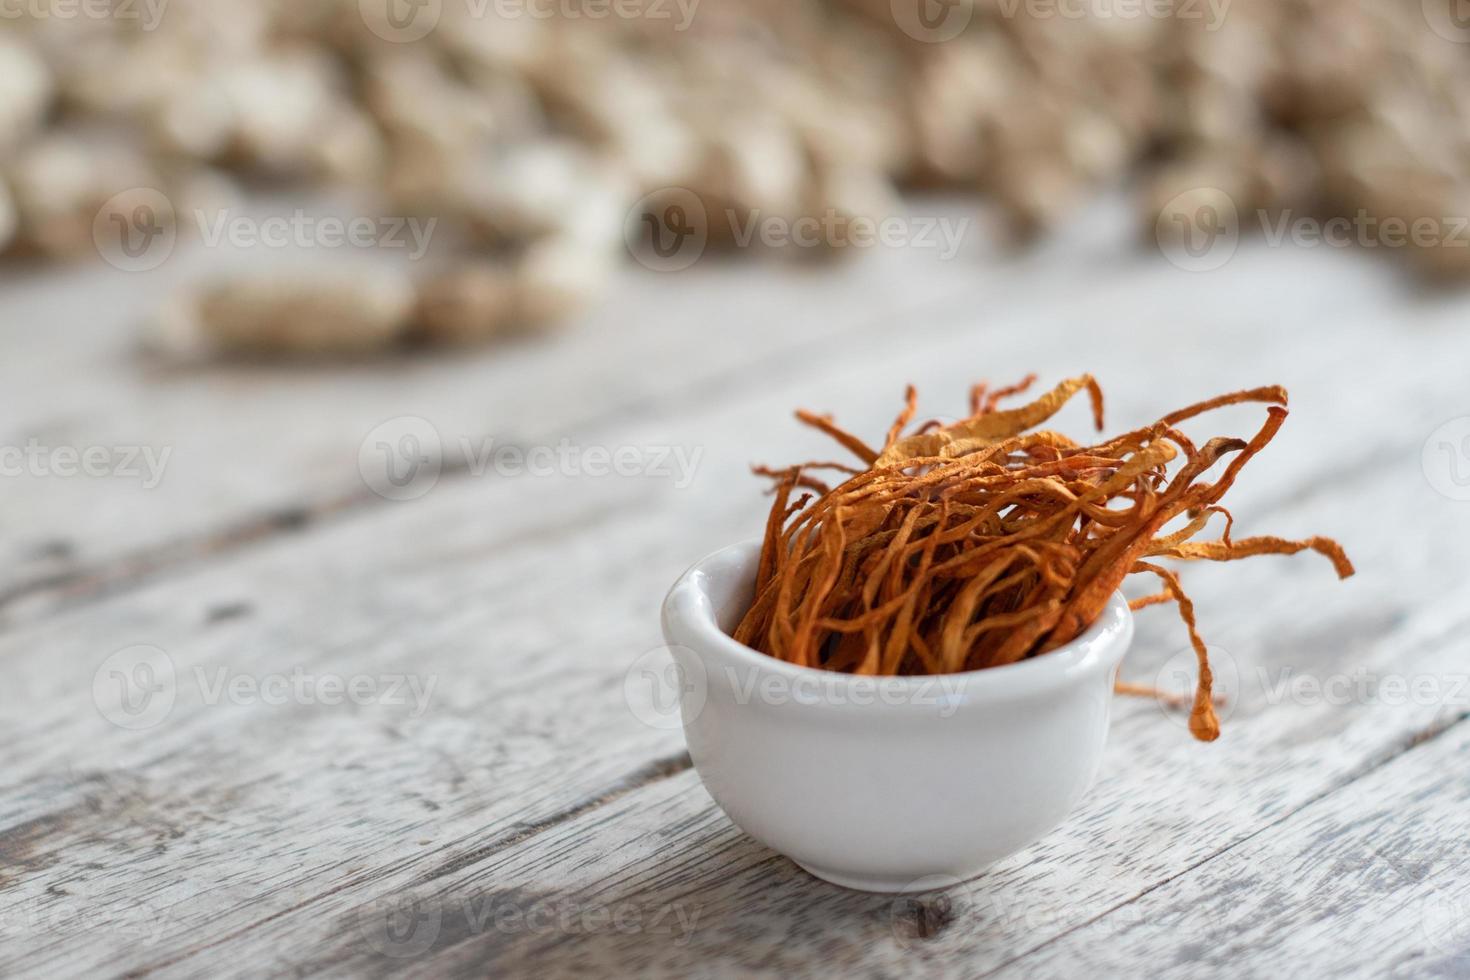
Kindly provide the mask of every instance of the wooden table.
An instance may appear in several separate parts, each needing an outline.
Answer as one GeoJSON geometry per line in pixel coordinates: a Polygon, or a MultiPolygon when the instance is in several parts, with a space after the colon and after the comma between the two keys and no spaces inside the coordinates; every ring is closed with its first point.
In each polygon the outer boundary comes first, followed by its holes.
{"type": "MultiPolygon", "coordinates": [[[[0,484],[0,699],[6,749],[0,809],[0,974],[557,976],[601,973],[890,976],[1470,976],[1470,682],[1470,510],[1456,466],[1470,467],[1455,420],[1470,415],[1470,297],[1426,295],[1381,255],[1245,245],[1222,270],[1189,274],[1136,247],[1106,207],[1037,254],[1006,260],[971,237],[953,262],[901,250],[822,270],[775,262],[704,264],[681,274],[629,273],[598,311],[544,342],[346,367],[175,366],[138,356],[132,326],[167,284],[232,259],[190,254],[147,276],[98,271],[9,273],[0,302],[3,446],[38,448],[0,484]],[[1343,540],[1360,572],[1341,584],[1315,555],[1189,570],[1186,579],[1231,697],[1218,743],[1193,743],[1179,718],[1149,700],[1119,699],[1103,776],[1081,808],[1042,842],[950,892],[897,899],[842,890],[815,880],[735,829],[702,789],[677,729],[662,723],[628,672],[660,644],[656,611],[665,589],[692,560],[758,530],[768,500],[746,467],[832,454],[789,416],[797,405],[828,410],[858,432],[882,431],[912,379],[929,414],[959,413],[972,379],[1012,380],[1033,369],[1048,383],[1087,369],[1105,384],[1111,429],[1139,424],[1200,396],[1275,381],[1291,388],[1293,418],[1231,496],[1239,533],[1330,534],[1343,540]],[[423,448],[423,423],[440,439],[438,478],[384,484],[386,454],[423,448]],[[62,477],[65,448],[106,450],[107,475],[62,477]],[[125,455],[170,451],[156,487],[125,455]],[[668,465],[678,451],[698,463],[689,481],[668,465]],[[624,472],[598,475],[602,449],[624,472]]],[[[1172,610],[1145,611],[1124,678],[1180,688],[1185,636],[1172,610]]],[[[1253,431],[1259,409],[1220,415],[1217,432],[1253,431]]],[[[1084,426],[1080,404],[1060,424],[1084,426]]]]}

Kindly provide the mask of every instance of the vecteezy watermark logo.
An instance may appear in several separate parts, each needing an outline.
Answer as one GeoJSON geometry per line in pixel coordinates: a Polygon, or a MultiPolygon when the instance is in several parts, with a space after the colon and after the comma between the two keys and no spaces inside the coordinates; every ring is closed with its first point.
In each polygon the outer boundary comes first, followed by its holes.
{"type": "Polygon", "coordinates": [[[137,22],[137,29],[150,33],[160,25],[169,0],[0,0],[0,20],[47,20],[68,21],[83,20],[137,22]]]}
{"type": "Polygon", "coordinates": [[[933,249],[941,260],[948,261],[956,255],[970,224],[970,218],[890,215],[882,218],[844,213],[834,209],[793,218],[782,215],[769,215],[755,208],[743,216],[731,209],[725,212],[734,244],[743,249],[755,243],[773,249],[789,248],[818,249],[870,248],[881,245],[888,248],[933,249]]]}
{"type": "MultiPolygon", "coordinates": [[[[1256,209],[1251,216],[1268,248],[1288,245],[1299,248],[1470,249],[1470,215],[1403,215],[1377,214],[1361,209],[1327,218],[1285,210],[1256,209]]],[[[1230,196],[1218,188],[1200,186],[1177,195],[1160,209],[1155,235],[1162,253],[1175,265],[1191,271],[1211,271],[1224,265],[1235,253],[1247,216],[1240,214],[1230,196]]]]}
{"type": "Polygon", "coordinates": [[[1424,933],[1429,942],[1441,952],[1455,956],[1465,954],[1470,947],[1470,898],[1457,898],[1440,891],[1436,891],[1424,899],[1421,909],[1421,921],[1424,933]]]}
{"type": "Polygon", "coordinates": [[[412,894],[399,894],[381,898],[360,908],[357,915],[357,927],[371,949],[387,957],[401,959],[420,956],[431,948],[441,930],[443,911],[442,904],[437,897],[412,894]]]}
{"type": "Polygon", "coordinates": [[[489,437],[475,438],[464,436],[446,444],[433,424],[417,416],[402,416],[380,424],[368,434],[359,448],[359,472],[370,490],[387,499],[408,500],[423,496],[435,486],[450,458],[456,469],[478,478],[490,473],[507,478],[548,478],[560,476],[574,479],[637,478],[668,480],[680,491],[691,486],[703,457],[703,447],[652,444],[636,445],[579,445],[564,437],[558,443],[523,446],[489,437]]]}
{"type": "Polygon", "coordinates": [[[107,657],[95,672],[92,687],[93,702],[104,719],[122,728],[136,730],[151,728],[164,720],[172,710],[177,694],[176,675],[172,659],[163,649],[149,645],[134,645],[117,651],[107,657]]]}
{"type": "Polygon", "coordinates": [[[173,451],[171,446],[158,447],[137,445],[123,446],[48,446],[32,436],[24,446],[0,446],[0,477],[69,478],[83,477],[138,480],[144,489],[153,490],[161,483],[173,451]]]}
{"type": "Polygon", "coordinates": [[[411,43],[426,37],[437,25],[442,14],[442,0],[358,0],[359,15],[370,31],[384,40],[395,43],[411,43]]]}
{"type": "Polygon", "coordinates": [[[102,258],[112,266],[127,272],[149,271],[163,264],[173,252],[177,238],[177,217],[171,202],[163,193],[151,188],[134,188],[117,193],[102,206],[94,217],[92,229],[93,242],[102,258]]]}
{"type": "Polygon", "coordinates": [[[711,213],[697,195],[685,188],[671,187],[648,194],[629,211],[624,228],[625,245],[636,260],[647,268],[662,272],[681,271],[696,263],[712,241],[742,249],[760,247],[773,250],[793,248],[825,252],[844,249],[901,248],[936,251],[941,261],[953,259],[971,226],[971,219],[942,216],[857,214],[830,207],[815,213],[793,215],[768,212],[758,208],[724,208],[711,213]]]}
{"type": "Polygon", "coordinates": [[[1412,705],[1420,707],[1446,707],[1462,710],[1470,706],[1470,674],[1421,672],[1412,674],[1374,671],[1364,667],[1322,675],[1310,673],[1298,674],[1290,667],[1273,670],[1258,667],[1256,681],[1268,705],[1276,705],[1287,701],[1304,706],[1327,705],[1336,707],[1375,704],[1393,707],[1412,705]]]}
{"type": "MultiPolygon", "coordinates": [[[[1194,699],[1199,673],[1197,653],[1192,646],[1187,646],[1174,653],[1160,668],[1156,676],[1154,686],[1157,692],[1157,704],[1166,716],[1182,727],[1188,728],[1190,709],[1194,699]]],[[[1223,722],[1233,714],[1241,698],[1241,677],[1238,662],[1228,651],[1216,646],[1206,646],[1212,678],[1212,695],[1217,718],[1223,722]]]]}
{"type": "Polygon", "coordinates": [[[1223,190],[1211,186],[1187,190],[1169,200],[1160,210],[1155,227],[1155,238],[1162,253],[1172,264],[1187,271],[1213,271],[1225,265],[1235,253],[1240,237],[1239,215],[1233,199],[1223,190]]]}
{"type": "Polygon", "coordinates": [[[974,12],[974,0],[890,0],[890,11],[895,23],[907,35],[917,41],[928,43],[938,43],[950,40],[960,35],[970,23],[974,12]]]}
{"type": "Polygon", "coordinates": [[[709,242],[710,217],[700,197],[692,191],[681,187],[671,187],[652,192],[636,202],[628,214],[624,228],[625,245],[633,258],[645,267],[657,272],[673,272],[689,268],[702,256],[709,242]]]}
{"type": "Polygon", "coordinates": [[[1204,21],[1204,31],[1217,31],[1224,22],[1231,0],[997,0],[1002,17],[1013,19],[1019,15],[1029,20],[1046,20],[1051,19],[1099,21],[1131,21],[1145,19],[1181,21],[1204,21]]]}
{"type": "Polygon", "coordinates": [[[634,660],[625,674],[623,691],[625,703],[635,717],[649,727],[662,730],[679,729],[685,719],[692,721],[703,711],[708,695],[708,675],[701,659],[689,648],[661,646],[647,651],[634,660]]]}
{"type": "MultiPolygon", "coordinates": [[[[624,20],[674,21],[671,30],[682,33],[690,27],[700,0],[450,0],[463,6],[463,17],[472,20],[493,19],[498,22],[521,20],[549,21],[602,20],[613,18],[624,20]]],[[[424,38],[439,25],[443,12],[443,0],[359,0],[359,13],[370,30],[382,39],[397,43],[413,42],[424,38]]]]}
{"type": "Polygon", "coordinates": [[[299,208],[289,214],[258,218],[236,214],[226,208],[213,212],[197,209],[193,213],[203,245],[211,249],[225,243],[240,249],[261,247],[284,249],[343,248],[405,250],[409,261],[418,261],[426,254],[439,218],[422,219],[412,216],[360,216],[345,218],[334,215],[313,215],[299,208]]]}
{"type": "Polygon", "coordinates": [[[608,477],[660,479],[670,481],[675,489],[686,489],[692,484],[703,455],[703,447],[653,444],[608,446],[596,444],[579,445],[564,437],[555,445],[541,444],[524,447],[511,443],[499,443],[492,436],[476,441],[462,436],[457,447],[468,473],[477,478],[491,472],[505,478],[547,478],[557,476],[598,479],[608,477]]]}
{"type": "Polygon", "coordinates": [[[687,31],[701,0],[465,0],[469,16],[478,20],[492,15],[497,20],[529,19],[566,21],[618,19],[622,20],[675,21],[670,29],[676,32],[687,31]]]}
{"type": "Polygon", "coordinates": [[[427,252],[439,219],[410,216],[364,216],[315,215],[298,208],[289,213],[259,217],[237,213],[232,209],[193,209],[187,216],[177,213],[168,197],[150,188],[134,188],[115,195],[95,215],[92,230],[95,247],[106,262],[126,272],[142,272],[159,267],[173,254],[183,224],[197,232],[199,243],[210,249],[228,246],[238,249],[375,249],[403,251],[409,261],[419,261],[427,252]]]}
{"type": "Polygon", "coordinates": [[[1470,217],[1463,215],[1419,216],[1373,215],[1365,209],[1359,209],[1351,215],[1339,215],[1327,219],[1285,211],[1273,218],[1266,210],[1258,210],[1257,215],[1268,246],[1276,247],[1286,242],[1298,247],[1371,248],[1470,248],[1470,217]]]}
{"type": "Polygon", "coordinates": [[[523,889],[513,888],[498,892],[424,896],[414,894],[386,896],[357,910],[357,927],[371,949],[390,958],[405,959],[428,953],[445,928],[457,939],[494,933],[503,936],[582,936],[596,934],[668,936],[673,947],[687,946],[694,932],[703,908],[680,901],[659,904],[590,900],[574,895],[526,893],[523,889]]]}
{"type": "Polygon", "coordinates": [[[288,671],[260,673],[237,672],[226,666],[208,668],[197,664],[190,673],[179,675],[168,653],[156,647],[139,644],[109,655],[93,677],[93,700],[102,716],[120,727],[136,730],[154,727],[168,717],[186,683],[191,701],[211,707],[226,704],[238,706],[259,705],[274,707],[293,705],[336,707],[341,706],[407,708],[414,719],[425,714],[438,682],[438,675],[392,673],[347,675],[310,671],[299,665],[288,671]]]}
{"type": "Polygon", "coordinates": [[[209,670],[197,665],[192,672],[192,679],[203,704],[213,706],[221,704],[282,706],[296,705],[336,707],[342,705],[397,707],[408,707],[412,718],[422,717],[438,684],[438,675],[394,673],[345,675],[329,672],[316,672],[297,666],[286,672],[255,674],[235,671],[223,666],[209,670]]]}
{"type": "Polygon", "coordinates": [[[624,698],[633,714],[652,728],[671,729],[697,718],[707,702],[710,682],[715,681],[733,704],[834,706],[913,705],[929,709],[939,718],[951,718],[962,704],[967,678],[957,675],[936,675],[924,677],[864,676],[828,671],[770,671],[763,667],[723,665],[712,674],[695,652],[681,646],[655,648],[638,657],[625,675],[624,698]]]}
{"type": "Polygon", "coordinates": [[[1422,0],[1421,7],[1424,18],[1429,27],[1436,35],[1450,42],[1463,44],[1470,43],[1470,0],[1422,0]]]}
{"type": "Polygon", "coordinates": [[[134,894],[109,891],[104,886],[81,880],[72,880],[63,888],[51,888],[28,899],[13,901],[0,911],[0,931],[13,943],[28,939],[38,945],[59,943],[67,945],[102,941],[130,948],[154,947],[171,925],[178,926],[177,904],[157,905],[134,894]]]}
{"type": "Polygon", "coordinates": [[[648,905],[622,901],[615,902],[587,901],[574,896],[545,896],[524,898],[513,893],[459,897],[458,906],[470,931],[476,935],[491,930],[501,934],[541,936],[574,936],[604,933],[628,935],[656,935],[669,937],[673,946],[682,947],[689,944],[703,907],[682,902],[648,905]]]}
{"type": "Polygon", "coordinates": [[[369,489],[385,499],[401,501],[416,499],[428,493],[438,482],[443,467],[443,445],[438,431],[429,420],[414,416],[401,416],[382,423],[370,432],[360,445],[358,463],[359,472],[369,489]]]}
{"type": "Polygon", "coordinates": [[[1421,455],[1421,464],[1425,478],[1433,489],[1451,500],[1470,501],[1470,416],[1462,416],[1448,421],[1435,429],[1424,443],[1421,455]]]}

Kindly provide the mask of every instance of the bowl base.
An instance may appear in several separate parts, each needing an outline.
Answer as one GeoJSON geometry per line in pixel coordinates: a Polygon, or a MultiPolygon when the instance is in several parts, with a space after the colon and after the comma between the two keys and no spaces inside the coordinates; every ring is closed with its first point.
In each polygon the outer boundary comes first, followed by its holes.
{"type": "Polygon", "coordinates": [[[928,891],[960,883],[981,873],[983,868],[973,870],[961,875],[902,875],[890,876],[851,874],[807,864],[793,859],[794,863],[815,877],[848,889],[872,893],[891,894],[928,891]]]}

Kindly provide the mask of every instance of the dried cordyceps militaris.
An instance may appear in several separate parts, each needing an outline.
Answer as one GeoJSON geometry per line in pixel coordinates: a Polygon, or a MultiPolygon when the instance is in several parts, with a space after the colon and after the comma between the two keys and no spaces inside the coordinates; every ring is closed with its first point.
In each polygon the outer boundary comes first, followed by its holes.
{"type": "Polygon", "coordinates": [[[949,426],[929,422],[904,435],[917,409],[915,389],[878,450],[819,416],[799,411],[798,418],[830,435],[865,464],[865,469],[828,461],[759,472],[777,481],[752,603],[734,638],[777,658],[805,666],[870,675],[954,673],[1013,663],[1068,643],[1091,625],[1126,575],[1145,572],[1161,580],[1163,591],[1132,601],[1134,608],[1175,600],[1198,658],[1199,677],[1188,727],[1197,739],[1210,741],[1219,735],[1206,648],[1176,574],[1152,559],[1227,561],[1262,554],[1290,554],[1309,549],[1329,557],[1341,578],[1354,572],[1340,545],[1329,539],[1231,538],[1233,518],[1219,503],[1244,465],[1272,439],[1287,416],[1285,389],[1275,386],[1235,392],[1180,409],[1147,426],[1090,447],[1038,427],[1078,392],[1086,389],[1100,430],[1103,394],[1091,375],[1067,380],[1029,405],[1002,411],[998,403],[1026,389],[1033,379],[987,394],[983,384],[972,392],[970,417],[949,426]],[[1251,439],[1215,438],[1198,447],[1175,426],[1212,409],[1244,402],[1264,403],[1267,419],[1251,439]],[[1219,540],[1192,541],[1216,513],[1226,522],[1219,540]],[[834,489],[811,474],[824,469],[848,476],[834,489]],[[1224,470],[1211,482],[1205,474],[1225,459],[1224,470]]]}

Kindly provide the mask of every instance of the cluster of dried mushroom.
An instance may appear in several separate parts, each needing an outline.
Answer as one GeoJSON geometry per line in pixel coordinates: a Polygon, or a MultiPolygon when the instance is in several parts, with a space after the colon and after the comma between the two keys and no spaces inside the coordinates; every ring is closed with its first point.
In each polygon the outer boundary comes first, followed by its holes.
{"type": "MultiPolygon", "coordinates": [[[[717,213],[883,215],[897,186],[952,187],[982,191],[1001,208],[1018,239],[1045,231],[1094,190],[1141,178],[1147,228],[1188,230],[1193,211],[1226,199],[1242,213],[1363,214],[1450,222],[1466,209],[1470,55],[1434,14],[1439,0],[1224,0],[1186,4],[959,0],[940,9],[963,30],[930,34],[914,0],[651,0],[398,4],[434,22],[406,34],[390,0],[179,0],[59,6],[39,0],[7,15],[0,38],[0,245],[7,255],[67,256],[93,251],[98,223],[137,221],[136,188],[160,191],[169,204],[148,220],[173,223],[241,180],[321,186],[358,194],[363,214],[436,216],[445,248],[416,273],[388,270],[370,290],[332,278],[226,282],[175,304],[169,336],[210,349],[321,353],[373,350],[411,339],[461,343],[549,323],[595,298],[625,252],[623,234],[630,208],[665,188],[688,188],[717,213]]],[[[1403,249],[1435,275],[1470,273],[1470,250],[1459,241],[1403,249]]]]}
{"type": "Polygon", "coordinates": [[[1342,548],[1329,538],[1232,537],[1233,517],[1219,504],[1247,462],[1273,438],[1286,417],[1286,391],[1276,386],[1231,393],[1172,412],[1153,424],[1089,446],[1039,428],[1079,391],[1089,391],[1098,428],[1102,427],[1102,394],[1092,377],[1082,375],[1021,408],[1001,409],[999,403],[1029,387],[1029,381],[990,393],[975,389],[969,417],[951,425],[926,422],[905,435],[917,412],[915,391],[876,449],[826,418],[802,411],[797,417],[832,436],[861,461],[861,466],[823,462],[761,472],[776,480],[752,605],[733,634],[736,639],[772,656],[804,666],[869,675],[944,674],[1002,666],[1052,650],[1074,639],[1093,623],[1127,575],[1142,573],[1158,577],[1164,591],[1132,601],[1135,609],[1161,602],[1176,601],[1198,661],[1199,677],[1188,728],[1206,742],[1219,736],[1207,650],[1195,627],[1193,607],[1174,572],[1150,559],[1230,561],[1253,556],[1314,550],[1329,558],[1341,578],[1354,573],[1342,548]],[[1178,424],[1224,406],[1249,402],[1266,404],[1266,421],[1250,439],[1215,437],[1197,447],[1178,424]],[[1192,540],[1218,515],[1224,526],[1218,540],[1192,540]],[[815,474],[837,472],[843,482],[831,488],[815,474]]]}

